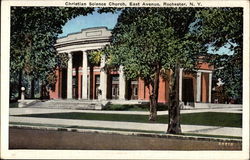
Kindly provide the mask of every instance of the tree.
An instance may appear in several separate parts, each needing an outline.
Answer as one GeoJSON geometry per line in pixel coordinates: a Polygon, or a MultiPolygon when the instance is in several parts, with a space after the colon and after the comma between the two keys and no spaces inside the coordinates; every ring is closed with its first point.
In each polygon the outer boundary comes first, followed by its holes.
{"type": "Polygon", "coordinates": [[[55,70],[58,65],[62,64],[60,56],[56,54],[56,51],[54,47],[58,34],[62,33],[62,26],[70,19],[75,17],[79,15],[86,15],[93,12],[95,10],[92,8],[87,8],[45,7],[11,7],[11,36],[10,61],[11,93],[16,87],[19,92],[20,96],[20,88],[22,85],[22,76],[30,76],[32,80],[39,79],[43,82],[43,86],[49,83],[53,83],[55,78],[54,73],[55,70]],[[16,81],[16,77],[20,77],[17,83],[16,81]]]}
{"type": "Polygon", "coordinates": [[[228,46],[228,48],[234,53],[231,55],[213,55],[212,62],[216,69],[214,73],[216,78],[221,78],[224,83],[224,88],[227,96],[239,100],[238,102],[242,104],[242,98],[243,66],[243,61],[242,57],[243,53],[243,8],[238,8],[208,8],[200,10],[199,14],[197,14],[199,19],[198,23],[195,25],[198,27],[197,34],[198,39],[207,47],[213,47],[216,52],[219,49],[224,46],[228,46]]]}
{"type": "Polygon", "coordinates": [[[168,133],[181,133],[180,122],[180,111],[178,93],[178,75],[180,68],[185,68],[191,70],[196,64],[198,56],[201,48],[199,44],[192,39],[192,35],[190,32],[190,25],[195,19],[196,10],[192,8],[125,8],[122,12],[118,19],[118,21],[112,33],[113,35],[111,46],[107,47],[105,52],[109,58],[109,65],[117,66],[120,65],[124,66],[124,72],[127,79],[142,78],[150,93],[150,111],[149,120],[156,121],[158,99],[159,77],[165,75],[166,79],[169,83],[169,118],[168,133]]]}

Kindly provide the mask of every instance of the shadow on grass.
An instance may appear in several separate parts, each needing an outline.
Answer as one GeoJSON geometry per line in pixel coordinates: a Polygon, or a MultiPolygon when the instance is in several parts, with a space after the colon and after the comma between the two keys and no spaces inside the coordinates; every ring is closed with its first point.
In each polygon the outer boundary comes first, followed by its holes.
{"type": "Polygon", "coordinates": [[[9,108],[18,108],[18,102],[11,102],[13,103],[9,103],[9,108]]]}

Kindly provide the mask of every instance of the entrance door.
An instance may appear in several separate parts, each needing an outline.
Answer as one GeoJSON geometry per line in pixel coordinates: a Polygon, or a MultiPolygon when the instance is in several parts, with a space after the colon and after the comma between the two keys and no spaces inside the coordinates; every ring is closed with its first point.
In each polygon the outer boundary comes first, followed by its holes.
{"type": "Polygon", "coordinates": [[[194,102],[194,94],[193,83],[193,79],[191,78],[185,78],[183,79],[182,92],[182,100],[186,106],[187,102],[194,102]]]}
{"type": "Polygon", "coordinates": [[[62,70],[62,77],[61,84],[62,82],[61,87],[61,97],[62,99],[66,99],[67,97],[67,70],[68,69],[64,68],[62,70]]]}
{"type": "Polygon", "coordinates": [[[119,75],[112,75],[112,79],[111,90],[111,95],[112,97],[110,98],[114,99],[118,99],[119,97],[119,75]]]}
{"type": "Polygon", "coordinates": [[[136,81],[131,81],[131,99],[135,100],[138,99],[138,82],[136,81]]]}
{"type": "Polygon", "coordinates": [[[118,99],[119,97],[119,85],[117,84],[112,84],[112,99],[118,99]]]}
{"type": "Polygon", "coordinates": [[[78,97],[78,87],[77,83],[78,85],[76,76],[73,76],[72,83],[73,81],[72,85],[73,95],[73,99],[77,99],[78,97]]]}
{"type": "Polygon", "coordinates": [[[95,78],[95,99],[98,99],[100,86],[100,75],[96,75],[95,78]]]}

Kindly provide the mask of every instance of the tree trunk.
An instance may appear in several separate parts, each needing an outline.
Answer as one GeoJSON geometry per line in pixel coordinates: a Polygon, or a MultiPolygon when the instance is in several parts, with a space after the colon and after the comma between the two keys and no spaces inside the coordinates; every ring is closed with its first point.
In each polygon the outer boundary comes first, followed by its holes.
{"type": "Polygon", "coordinates": [[[155,95],[153,94],[151,95],[150,96],[150,111],[149,120],[152,121],[156,121],[157,115],[157,99],[155,95]]]}
{"type": "Polygon", "coordinates": [[[20,70],[19,73],[18,86],[18,99],[21,99],[21,95],[22,91],[21,92],[22,82],[22,70],[20,70]]]}
{"type": "Polygon", "coordinates": [[[43,99],[44,97],[43,92],[44,94],[43,89],[43,81],[41,81],[40,92],[40,99],[43,99]]]}
{"type": "Polygon", "coordinates": [[[42,81],[41,88],[41,92],[40,93],[41,97],[39,98],[44,99],[48,99],[48,92],[46,88],[46,84],[42,81]]]}
{"type": "Polygon", "coordinates": [[[180,118],[180,113],[179,96],[179,75],[180,67],[179,66],[175,67],[174,73],[171,69],[170,73],[169,88],[169,109],[168,107],[169,115],[169,120],[167,133],[174,134],[179,134],[181,133],[180,118]]]}
{"type": "Polygon", "coordinates": [[[159,83],[159,80],[160,68],[158,64],[154,79],[153,83],[151,84],[152,90],[150,94],[150,111],[149,120],[152,121],[156,121],[157,115],[158,98],[159,83]]]}
{"type": "Polygon", "coordinates": [[[30,94],[32,100],[34,97],[35,83],[34,77],[33,79],[32,77],[31,84],[31,96],[30,94]]]}

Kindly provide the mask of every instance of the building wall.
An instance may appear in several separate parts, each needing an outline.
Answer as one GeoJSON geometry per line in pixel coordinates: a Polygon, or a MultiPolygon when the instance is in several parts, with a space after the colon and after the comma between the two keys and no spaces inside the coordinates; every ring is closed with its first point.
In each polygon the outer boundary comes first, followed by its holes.
{"type": "MultiPolygon", "coordinates": [[[[162,103],[166,103],[167,102],[168,90],[168,86],[166,81],[161,77],[160,76],[159,83],[158,100],[158,102],[162,103]]],[[[138,99],[141,100],[149,100],[150,95],[149,90],[145,85],[144,81],[140,79],[139,78],[138,85],[139,89],[138,94],[138,99]]],[[[151,88],[150,86],[150,91],[152,91],[151,88]]]]}
{"type": "Polygon", "coordinates": [[[140,77],[138,80],[138,99],[140,100],[144,100],[145,98],[145,93],[144,95],[145,91],[145,87],[146,89],[144,82],[140,77]]]}
{"type": "Polygon", "coordinates": [[[165,103],[168,101],[166,95],[168,92],[168,88],[166,84],[167,83],[160,75],[159,81],[159,85],[158,98],[158,102],[165,103]]]}
{"type": "Polygon", "coordinates": [[[198,62],[197,69],[209,70],[213,70],[214,69],[214,65],[213,67],[210,63],[204,62],[200,62],[199,64],[198,62]]]}
{"type": "MultiPolygon", "coordinates": [[[[55,73],[57,77],[57,80],[55,84],[54,89],[50,91],[50,98],[55,99],[63,98],[62,97],[62,70],[58,69],[56,69],[55,73]]],[[[166,81],[161,77],[160,76],[159,83],[158,102],[163,103],[167,103],[168,101],[169,93],[168,82],[166,81]]],[[[202,73],[201,76],[201,102],[208,102],[208,98],[209,84],[208,86],[209,80],[209,74],[207,73],[202,73]]],[[[148,101],[149,99],[149,94],[150,96],[149,90],[145,85],[144,81],[143,80],[139,78],[138,81],[138,100],[144,100],[148,101]]],[[[90,87],[90,99],[97,99],[96,90],[96,76],[100,75],[99,67],[94,67],[93,69],[92,80],[91,78],[92,83],[90,87]]],[[[193,94],[194,102],[196,101],[197,89],[197,80],[194,74],[187,73],[183,73],[183,82],[185,78],[186,79],[192,79],[193,86],[193,90],[189,92],[193,94]]],[[[79,67],[78,78],[78,98],[83,96],[82,95],[82,78],[81,67],[79,67]]],[[[108,95],[112,95],[111,94],[111,82],[109,82],[108,89],[108,95]]],[[[113,71],[108,74],[112,75],[117,75],[118,73],[117,71],[113,71]]],[[[73,68],[73,76],[76,76],[75,68],[73,68]]],[[[90,72],[88,72],[88,76],[91,76],[90,72]]],[[[108,97],[110,100],[110,96],[108,97]]]]}
{"type": "MultiPolygon", "coordinates": [[[[55,99],[63,98],[62,97],[62,75],[62,70],[58,69],[56,69],[55,73],[57,77],[57,80],[55,84],[54,89],[50,91],[50,98],[55,99]]],[[[161,77],[160,76],[159,83],[158,102],[163,103],[167,103],[168,101],[169,93],[168,82],[167,82],[161,77]]],[[[201,102],[208,102],[208,92],[209,74],[207,73],[202,73],[201,78],[201,102]]],[[[139,78],[138,81],[138,100],[149,100],[149,94],[150,96],[149,90],[145,85],[144,81],[143,80],[139,78]]],[[[92,83],[90,89],[90,99],[97,99],[96,90],[96,76],[100,75],[99,67],[94,67],[93,70],[92,79],[92,83]]],[[[190,91],[193,95],[194,99],[194,103],[196,101],[197,85],[196,86],[197,81],[195,75],[188,73],[184,73],[183,76],[183,80],[186,79],[192,79],[193,84],[193,88],[192,92],[190,91]]],[[[82,78],[81,67],[79,67],[78,78],[78,97],[82,97],[82,78]]],[[[118,73],[117,71],[113,71],[108,74],[112,75],[117,75],[118,73]]],[[[112,95],[111,94],[111,89],[110,91],[111,85],[111,81],[108,87],[109,89],[108,94],[112,95]]],[[[76,76],[75,67],[73,70],[73,76],[76,76]]],[[[90,76],[90,74],[88,71],[88,76],[90,76]]]]}
{"type": "Polygon", "coordinates": [[[201,81],[202,85],[201,100],[203,102],[208,102],[208,88],[209,74],[207,73],[202,73],[202,83],[201,81]]]}
{"type": "Polygon", "coordinates": [[[61,97],[59,96],[61,91],[60,90],[61,87],[59,85],[61,84],[60,81],[62,78],[60,74],[60,70],[58,67],[55,71],[56,77],[56,83],[55,84],[50,91],[50,98],[55,99],[53,98],[57,99],[61,97]]]}

